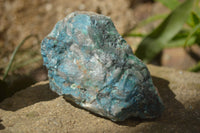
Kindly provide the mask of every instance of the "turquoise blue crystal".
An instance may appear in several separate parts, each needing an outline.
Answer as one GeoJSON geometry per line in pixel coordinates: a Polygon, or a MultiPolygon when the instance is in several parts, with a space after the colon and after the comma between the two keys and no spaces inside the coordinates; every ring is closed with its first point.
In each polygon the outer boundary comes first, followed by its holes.
{"type": "Polygon", "coordinates": [[[143,62],[135,56],[134,56],[131,49],[124,39],[120,36],[110,18],[105,16],[89,12],[74,12],[67,16],[56,24],[54,28],[48,36],[43,39],[41,46],[41,53],[43,57],[44,63],[48,70],[48,73],[50,88],[58,94],[73,102],[81,107],[114,121],[122,121],[130,117],[139,117],[143,119],[150,118],[154,118],[160,115],[164,108],[163,104],[154,86],[149,71],[143,62]]]}

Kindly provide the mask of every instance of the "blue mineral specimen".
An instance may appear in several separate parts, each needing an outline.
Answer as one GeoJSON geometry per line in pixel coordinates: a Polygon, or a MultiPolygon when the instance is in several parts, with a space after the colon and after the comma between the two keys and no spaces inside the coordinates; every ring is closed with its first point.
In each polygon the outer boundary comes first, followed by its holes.
{"type": "Polygon", "coordinates": [[[41,52],[43,57],[44,63],[48,70],[49,83],[51,89],[60,95],[64,95],[67,99],[84,108],[92,112],[108,118],[114,121],[122,121],[130,117],[139,117],[143,119],[150,118],[154,118],[160,115],[164,108],[163,104],[154,86],[149,72],[146,66],[138,58],[134,56],[131,49],[124,39],[119,34],[110,18],[105,16],[89,12],[74,12],[69,15],[57,23],[51,33],[42,41],[41,48],[41,52]]]}

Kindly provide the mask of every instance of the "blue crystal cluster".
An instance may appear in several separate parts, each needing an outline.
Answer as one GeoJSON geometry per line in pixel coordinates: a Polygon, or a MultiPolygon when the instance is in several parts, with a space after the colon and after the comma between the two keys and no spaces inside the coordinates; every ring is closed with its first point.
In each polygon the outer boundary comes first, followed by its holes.
{"type": "Polygon", "coordinates": [[[41,52],[43,57],[44,63],[48,70],[49,83],[51,89],[60,95],[64,95],[65,98],[86,109],[92,112],[115,121],[122,121],[130,117],[139,117],[143,119],[150,118],[154,118],[160,115],[164,107],[162,102],[154,86],[147,67],[138,58],[134,56],[131,49],[124,39],[119,34],[110,18],[105,16],[89,12],[74,12],[69,15],[57,23],[51,33],[42,41],[41,48],[41,52]]]}

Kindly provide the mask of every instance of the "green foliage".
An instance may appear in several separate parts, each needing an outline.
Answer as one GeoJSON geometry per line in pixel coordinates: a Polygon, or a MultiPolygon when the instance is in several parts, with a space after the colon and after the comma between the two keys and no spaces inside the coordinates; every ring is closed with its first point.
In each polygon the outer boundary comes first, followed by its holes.
{"type": "Polygon", "coordinates": [[[15,49],[12,54],[11,59],[10,59],[8,64],[5,70],[5,72],[3,78],[3,82],[5,80],[8,74],[8,73],[10,70],[14,60],[17,52],[22,45],[29,39],[32,37],[35,37],[37,40],[39,45],[40,43],[38,36],[39,35],[32,34],[31,35],[27,35],[29,36],[25,37],[24,41],[23,39],[22,41],[15,49]]]}
{"type": "MultiPolygon", "coordinates": [[[[186,47],[191,46],[197,43],[200,47],[200,10],[199,6],[200,0],[185,0],[185,2],[181,3],[177,0],[156,0],[156,1],[161,3],[168,8],[172,10],[170,14],[168,16],[165,14],[151,16],[145,20],[144,20],[135,26],[130,32],[125,34],[124,36],[127,36],[142,37],[143,39],[136,50],[135,54],[146,63],[150,62],[153,59],[165,48],[182,47],[186,47]],[[161,20],[159,19],[163,19],[162,23],[150,33],[146,35],[141,33],[135,32],[136,30],[137,29],[142,27],[154,21],[161,20]]],[[[190,69],[190,71],[200,71],[200,67],[199,62],[197,65],[190,69]]]]}
{"type": "Polygon", "coordinates": [[[135,54],[141,59],[145,62],[148,62],[152,60],[168,43],[169,42],[177,35],[182,28],[183,24],[185,23],[189,16],[192,10],[194,0],[188,0],[186,1],[180,5],[170,13],[168,17],[151,33],[145,37],[141,43],[140,43],[138,48],[137,49],[135,54]]]}
{"type": "Polygon", "coordinates": [[[185,37],[180,38],[173,40],[172,40],[167,43],[168,44],[163,47],[165,48],[170,48],[181,47],[186,46],[185,44],[186,42],[187,45],[188,46],[192,46],[195,42],[197,37],[195,36],[193,36],[189,38],[188,37],[187,44],[185,38],[185,37]]]}
{"type": "Polygon", "coordinates": [[[152,16],[151,16],[146,19],[142,21],[134,27],[133,28],[130,32],[126,33],[123,35],[121,36],[126,37],[130,36],[137,37],[145,37],[146,35],[139,33],[135,33],[135,29],[136,30],[142,27],[143,27],[148,24],[155,21],[166,18],[168,16],[165,14],[160,14],[152,16]]]}
{"type": "Polygon", "coordinates": [[[196,72],[200,71],[200,62],[198,62],[198,64],[193,67],[188,70],[192,72],[196,72]]]}
{"type": "Polygon", "coordinates": [[[161,2],[161,3],[170,9],[172,9],[172,10],[176,8],[180,3],[178,0],[155,0],[160,2],[161,2]]]}
{"type": "MultiPolygon", "coordinates": [[[[184,42],[184,46],[188,46],[188,42],[190,38],[194,35],[197,37],[200,37],[200,31],[199,33],[200,27],[200,23],[199,23],[192,29],[191,30],[187,38],[186,39],[185,44],[184,42]]],[[[199,42],[196,43],[200,44],[199,42]]],[[[194,41],[194,43],[195,43],[195,42],[194,41]]]]}
{"type": "Polygon", "coordinates": [[[190,16],[187,23],[189,26],[194,27],[198,24],[200,23],[200,19],[198,15],[196,14],[198,13],[192,12],[190,15],[190,16]]]}

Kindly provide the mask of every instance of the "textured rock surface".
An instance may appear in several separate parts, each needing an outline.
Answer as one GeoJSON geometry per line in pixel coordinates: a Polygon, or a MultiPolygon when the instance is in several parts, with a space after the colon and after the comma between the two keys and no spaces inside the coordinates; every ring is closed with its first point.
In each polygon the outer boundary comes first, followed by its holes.
{"type": "Polygon", "coordinates": [[[90,12],[76,12],[69,15],[63,20],[58,22],[52,31],[42,42],[41,47],[41,51],[44,61],[45,66],[47,67],[50,84],[51,89],[60,95],[64,94],[67,99],[74,102],[84,108],[100,115],[111,119],[115,121],[121,121],[132,116],[143,118],[154,118],[160,115],[163,110],[163,105],[153,84],[148,70],[142,62],[132,54],[132,50],[121,36],[120,36],[110,18],[90,12]]]}
{"type": "Polygon", "coordinates": [[[48,82],[41,82],[31,87],[16,93],[16,94],[0,103],[0,133],[25,133],[29,132],[40,133],[67,133],[65,132],[74,133],[93,133],[91,132],[100,133],[116,133],[156,133],[199,133],[200,131],[200,92],[200,75],[192,73],[171,69],[152,66],[148,66],[149,69],[153,77],[154,84],[158,89],[165,105],[165,109],[161,117],[149,121],[136,119],[132,118],[120,123],[115,123],[109,120],[93,115],[88,112],[73,106],[64,100],[62,96],[58,96],[49,90],[48,82]]]}

